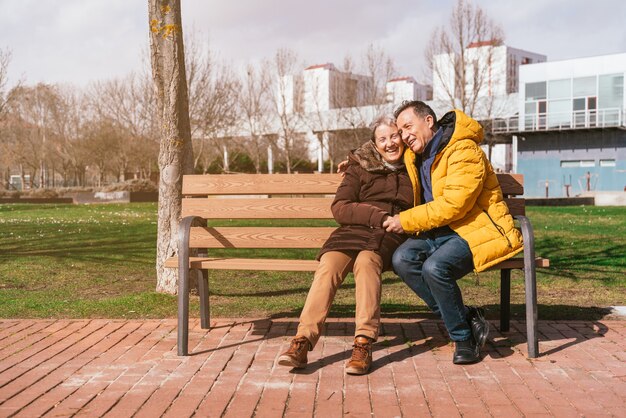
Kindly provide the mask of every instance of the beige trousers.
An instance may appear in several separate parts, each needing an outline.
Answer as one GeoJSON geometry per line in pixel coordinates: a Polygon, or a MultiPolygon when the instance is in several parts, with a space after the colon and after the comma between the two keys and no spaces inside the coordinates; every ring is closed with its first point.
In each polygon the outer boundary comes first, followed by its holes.
{"type": "Polygon", "coordinates": [[[297,336],[304,336],[311,342],[312,348],[316,345],[337,290],[348,273],[353,270],[355,279],[355,297],[356,301],[355,330],[355,336],[362,335],[377,340],[380,321],[381,276],[383,264],[381,256],[372,251],[353,251],[347,252],[331,251],[322,255],[319,266],[316,272],[303,309],[300,317],[300,321],[297,332],[297,336]]]}

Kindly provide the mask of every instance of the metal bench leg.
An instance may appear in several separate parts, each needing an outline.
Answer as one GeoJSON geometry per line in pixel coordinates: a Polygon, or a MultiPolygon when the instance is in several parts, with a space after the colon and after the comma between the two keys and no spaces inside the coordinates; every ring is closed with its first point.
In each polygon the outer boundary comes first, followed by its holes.
{"type": "Polygon", "coordinates": [[[537,333],[537,323],[538,319],[537,302],[536,277],[535,255],[534,246],[534,235],[532,227],[529,220],[523,216],[515,217],[519,220],[524,240],[524,268],[525,290],[526,319],[527,331],[528,354],[529,358],[538,358],[539,351],[537,333]]]}
{"type": "Polygon", "coordinates": [[[502,269],[501,271],[500,312],[500,332],[508,332],[510,327],[510,287],[511,269],[502,269]]]}
{"type": "Polygon", "coordinates": [[[178,298],[178,315],[177,354],[180,356],[188,356],[188,330],[189,308],[189,270],[186,266],[185,268],[179,265],[179,275],[178,298]]]}
{"type": "Polygon", "coordinates": [[[208,270],[201,270],[198,275],[198,288],[200,300],[200,307],[201,329],[210,329],[210,311],[209,300],[208,277],[208,270]]]}
{"type": "Polygon", "coordinates": [[[538,319],[537,304],[536,274],[534,254],[532,258],[525,251],[524,258],[525,293],[526,315],[527,332],[528,352],[529,358],[537,358],[539,351],[537,333],[537,323],[538,319]]]}

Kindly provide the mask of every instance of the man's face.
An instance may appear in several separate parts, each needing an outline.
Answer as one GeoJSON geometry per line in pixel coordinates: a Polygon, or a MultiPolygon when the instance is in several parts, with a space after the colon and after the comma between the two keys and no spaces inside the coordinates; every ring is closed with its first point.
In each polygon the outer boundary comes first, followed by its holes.
{"type": "Polygon", "coordinates": [[[430,140],[431,140],[434,134],[432,130],[435,122],[432,116],[428,115],[425,117],[416,115],[412,108],[407,108],[400,113],[397,118],[397,125],[403,142],[416,154],[421,154],[430,140]]]}

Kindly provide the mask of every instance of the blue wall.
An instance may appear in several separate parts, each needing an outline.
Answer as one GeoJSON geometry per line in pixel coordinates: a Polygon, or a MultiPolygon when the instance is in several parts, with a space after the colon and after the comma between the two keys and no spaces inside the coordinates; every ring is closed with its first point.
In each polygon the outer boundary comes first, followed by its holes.
{"type": "Polygon", "coordinates": [[[566,197],[565,184],[571,184],[569,195],[574,197],[587,189],[587,172],[590,172],[590,182],[591,190],[600,191],[623,191],[626,186],[626,130],[592,130],[581,132],[577,131],[548,133],[527,133],[524,139],[518,138],[517,172],[524,175],[525,197],[545,197],[547,180],[549,197],[566,197]],[[561,167],[561,161],[593,160],[596,164],[592,167],[561,167]],[[600,160],[615,160],[615,167],[600,167],[600,160]]]}

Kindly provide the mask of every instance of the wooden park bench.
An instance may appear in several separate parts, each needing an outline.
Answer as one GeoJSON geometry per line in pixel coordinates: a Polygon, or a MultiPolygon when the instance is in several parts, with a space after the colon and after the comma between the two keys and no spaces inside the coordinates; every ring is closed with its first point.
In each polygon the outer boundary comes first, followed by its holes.
{"type": "MultiPolygon", "coordinates": [[[[298,226],[294,227],[266,226],[207,226],[207,220],[226,223],[230,220],[265,219],[333,219],[330,207],[341,177],[336,174],[221,174],[217,175],[185,175],[183,181],[182,219],[179,226],[179,256],[167,260],[166,267],[179,268],[178,311],[178,356],[188,355],[189,294],[191,271],[198,280],[201,326],[204,330],[209,328],[209,307],[208,270],[315,271],[318,265],[316,260],[223,257],[212,255],[210,251],[217,248],[240,249],[316,249],[322,246],[335,227],[298,226]]],[[[498,174],[499,180],[511,212],[519,221],[525,244],[523,257],[510,259],[492,268],[501,270],[501,302],[500,331],[508,331],[510,312],[510,278],[512,269],[523,269],[525,278],[527,336],[529,357],[538,356],[536,285],[535,266],[548,267],[548,259],[535,258],[533,229],[527,218],[523,216],[525,211],[524,199],[515,197],[523,194],[523,175],[498,174]]]]}

